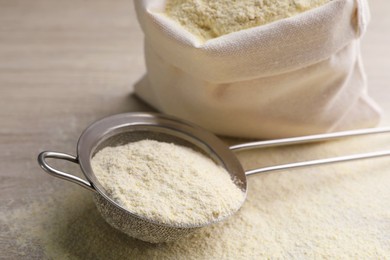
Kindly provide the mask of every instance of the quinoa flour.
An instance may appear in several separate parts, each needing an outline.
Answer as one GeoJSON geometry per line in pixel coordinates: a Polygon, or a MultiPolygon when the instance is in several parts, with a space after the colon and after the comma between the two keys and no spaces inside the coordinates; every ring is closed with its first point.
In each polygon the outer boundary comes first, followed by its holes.
{"type": "Polygon", "coordinates": [[[108,195],[125,208],[138,215],[160,223],[178,225],[200,225],[220,219],[230,215],[239,209],[246,196],[233,182],[228,172],[223,168],[204,155],[189,148],[183,146],[151,140],[144,140],[113,147],[105,147],[91,159],[92,168],[98,180],[108,193],[108,195]]]}
{"type": "Polygon", "coordinates": [[[243,0],[237,1],[215,0],[168,0],[166,3],[166,11],[167,15],[185,27],[189,31],[203,39],[209,39],[240,30],[262,25],[278,20],[290,17],[300,13],[327,3],[332,0],[243,0]]]}

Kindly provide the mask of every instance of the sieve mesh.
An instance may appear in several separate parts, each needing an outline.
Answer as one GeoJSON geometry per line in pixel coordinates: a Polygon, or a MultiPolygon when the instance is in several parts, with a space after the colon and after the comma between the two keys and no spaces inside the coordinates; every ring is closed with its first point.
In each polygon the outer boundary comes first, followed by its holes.
{"type": "Polygon", "coordinates": [[[190,148],[205,155],[227,170],[233,180],[240,189],[246,193],[246,178],[245,173],[239,161],[224,143],[214,135],[192,124],[170,116],[150,113],[125,113],[104,118],[90,125],[80,136],[77,147],[78,162],[92,190],[96,191],[94,198],[97,209],[108,223],[115,228],[135,238],[152,243],[169,242],[184,236],[200,228],[220,221],[230,216],[230,215],[212,222],[196,225],[175,224],[173,225],[159,222],[139,216],[134,212],[129,211],[114,200],[101,184],[94,174],[91,164],[92,157],[98,152],[108,146],[113,147],[147,139],[163,142],[172,143],[190,148]]]}
{"type": "Polygon", "coordinates": [[[190,233],[200,228],[182,228],[166,226],[157,224],[130,214],[128,211],[121,208],[114,204],[97,193],[96,192],[94,198],[97,209],[108,224],[132,237],[151,243],[158,243],[174,241],[190,233]]]}

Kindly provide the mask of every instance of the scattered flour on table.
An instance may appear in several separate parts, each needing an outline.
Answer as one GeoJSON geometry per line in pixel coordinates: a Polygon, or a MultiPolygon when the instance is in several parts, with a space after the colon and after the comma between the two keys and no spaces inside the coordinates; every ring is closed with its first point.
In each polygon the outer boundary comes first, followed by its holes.
{"type": "Polygon", "coordinates": [[[144,140],[113,147],[105,147],[94,156],[91,161],[93,170],[98,180],[108,193],[111,198],[128,210],[141,216],[164,224],[183,225],[200,225],[224,218],[238,210],[245,199],[245,193],[236,186],[227,171],[206,156],[187,147],[153,140],[144,140]]]}
{"type": "Polygon", "coordinates": [[[189,31],[203,39],[209,39],[240,30],[262,25],[278,20],[290,17],[332,1],[330,0],[240,0],[236,1],[216,0],[167,0],[165,12],[169,17],[178,22],[189,31]]]}
{"type": "MultiPolygon", "coordinates": [[[[3,256],[9,259],[95,259],[225,259],[384,259],[390,259],[390,160],[386,157],[375,159],[303,169],[289,172],[284,171],[250,177],[248,181],[248,198],[239,212],[225,221],[206,227],[187,237],[171,243],[151,244],[131,238],[113,228],[102,218],[94,205],[91,192],[72,184],[50,177],[38,187],[25,185],[19,190],[20,198],[10,199],[0,198],[0,246],[3,256]]],[[[376,136],[362,139],[303,146],[252,150],[238,154],[243,164],[250,168],[284,162],[325,157],[337,154],[345,154],[349,152],[367,152],[368,147],[376,147],[380,150],[390,149],[386,136],[376,136]]],[[[30,169],[33,174],[45,174],[37,167],[30,169]]],[[[5,179],[4,190],[12,183],[5,179]]],[[[69,168],[63,167],[64,172],[72,172],[69,168]]]]}

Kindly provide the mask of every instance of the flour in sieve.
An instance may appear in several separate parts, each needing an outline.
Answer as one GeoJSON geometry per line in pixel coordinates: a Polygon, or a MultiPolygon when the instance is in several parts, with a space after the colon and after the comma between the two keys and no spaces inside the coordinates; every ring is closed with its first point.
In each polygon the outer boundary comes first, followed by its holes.
{"type": "Polygon", "coordinates": [[[152,140],[144,140],[115,147],[106,147],[97,153],[91,161],[93,170],[98,180],[107,191],[110,197],[125,208],[136,214],[161,223],[179,225],[199,225],[223,218],[235,212],[245,199],[245,194],[234,184],[226,170],[204,155],[189,148],[169,143],[160,142],[152,140]]]}
{"type": "Polygon", "coordinates": [[[241,0],[237,1],[215,0],[168,0],[166,4],[166,14],[174,20],[184,26],[187,30],[203,39],[209,39],[233,32],[270,23],[274,21],[290,17],[332,1],[330,0],[241,0]]]}

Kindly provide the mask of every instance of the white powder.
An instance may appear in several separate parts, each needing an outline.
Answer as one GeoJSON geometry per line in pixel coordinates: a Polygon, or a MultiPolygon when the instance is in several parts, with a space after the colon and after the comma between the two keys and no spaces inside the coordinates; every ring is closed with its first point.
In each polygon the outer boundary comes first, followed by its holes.
{"type": "Polygon", "coordinates": [[[209,39],[240,30],[262,25],[278,20],[290,17],[332,1],[330,0],[240,0],[236,1],[216,0],[167,0],[165,13],[174,20],[178,22],[182,25],[189,31],[203,39],[209,39]]]}
{"type": "Polygon", "coordinates": [[[106,147],[97,153],[92,160],[92,168],[98,180],[107,191],[110,197],[130,211],[151,220],[169,224],[192,225],[203,224],[229,216],[238,209],[245,199],[245,194],[234,184],[226,170],[204,155],[189,148],[183,146],[151,140],[144,140],[115,147],[106,147]]]}

